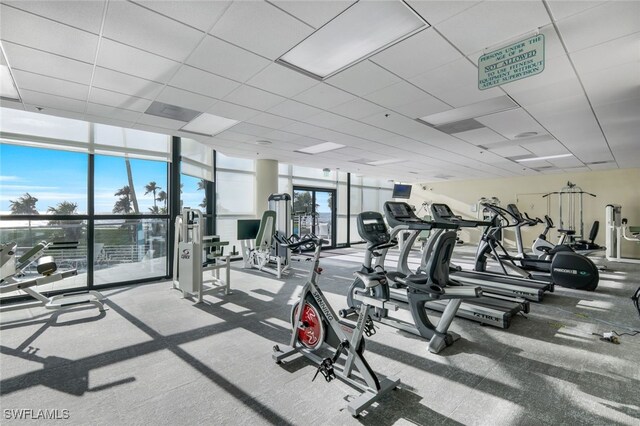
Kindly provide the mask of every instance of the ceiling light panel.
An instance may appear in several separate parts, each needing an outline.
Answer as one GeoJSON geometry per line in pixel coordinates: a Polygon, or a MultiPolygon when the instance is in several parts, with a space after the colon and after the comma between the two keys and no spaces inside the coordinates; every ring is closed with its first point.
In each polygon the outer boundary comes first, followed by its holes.
{"type": "Polygon", "coordinates": [[[526,162],[544,160],[555,159],[569,157],[573,156],[573,154],[568,153],[570,154],[565,154],[546,156],[529,158],[517,159],[514,161],[519,162],[526,162]]]}
{"type": "Polygon", "coordinates": [[[233,120],[207,113],[203,113],[192,121],[181,128],[181,130],[204,135],[214,135],[239,123],[239,121],[233,120]]]}
{"type": "Polygon", "coordinates": [[[396,159],[392,158],[390,159],[386,159],[382,160],[372,161],[368,163],[367,164],[375,166],[386,165],[400,163],[406,161],[403,159],[396,159]]]}
{"type": "Polygon", "coordinates": [[[430,27],[423,19],[401,1],[387,1],[383,2],[363,1],[355,4],[315,32],[292,49],[279,58],[280,62],[321,79],[327,78],[336,73],[421,30],[430,27]]]}
{"type": "Polygon", "coordinates": [[[327,142],[319,144],[300,149],[295,151],[296,152],[308,154],[316,154],[334,150],[339,149],[345,147],[345,145],[335,143],[331,142],[327,142]]]}

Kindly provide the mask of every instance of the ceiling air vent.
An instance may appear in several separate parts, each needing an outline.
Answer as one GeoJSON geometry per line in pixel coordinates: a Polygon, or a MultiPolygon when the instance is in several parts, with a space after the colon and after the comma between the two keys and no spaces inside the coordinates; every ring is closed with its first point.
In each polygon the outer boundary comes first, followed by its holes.
{"type": "Polygon", "coordinates": [[[189,122],[199,115],[201,114],[201,112],[177,106],[156,101],[153,101],[145,112],[145,114],[186,122],[189,122]]]}

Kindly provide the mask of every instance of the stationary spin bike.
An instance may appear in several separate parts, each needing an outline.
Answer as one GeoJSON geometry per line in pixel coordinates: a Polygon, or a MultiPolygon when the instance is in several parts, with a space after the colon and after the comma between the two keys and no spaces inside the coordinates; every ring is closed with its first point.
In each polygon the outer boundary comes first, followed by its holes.
{"type": "MultiPolygon", "coordinates": [[[[312,268],[308,280],[301,291],[300,300],[292,307],[291,320],[293,328],[289,346],[281,348],[277,345],[273,348],[272,358],[279,364],[285,359],[297,353],[302,354],[318,366],[313,381],[320,373],[328,383],[336,378],[361,391],[361,395],[348,403],[347,408],[350,414],[355,417],[389,391],[394,389],[401,383],[398,378],[388,378],[375,373],[364,358],[365,341],[363,335],[369,336],[375,333],[370,314],[373,307],[381,309],[390,308],[388,303],[378,301],[366,296],[367,289],[380,284],[374,280],[367,280],[362,293],[356,295],[360,304],[356,323],[340,320],[318,286],[318,278],[322,271],[319,265],[320,254],[323,240],[316,237],[313,241],[315,248],[312,268]],[[321,355],[324,349],[325,354],[329,351],[330,356],[326,357],[321,355]],[[353,374],[354,367],[359,372],[357,376],[353,374]]],[[[290,249],[296,249],[296,244],[290,244],[290,249]]]]}

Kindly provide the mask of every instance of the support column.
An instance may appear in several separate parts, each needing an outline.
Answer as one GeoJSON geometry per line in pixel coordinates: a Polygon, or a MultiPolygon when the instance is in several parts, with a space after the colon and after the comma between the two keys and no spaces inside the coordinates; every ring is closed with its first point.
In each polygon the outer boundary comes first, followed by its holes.
{"type": "Polygon", "coordinates": [[[278,161],[276,160],[258,159],[260,160],[256,160],[256,174],[255,197],[256,214],[258,218],[262,217],[263,212],[268,208],[268,196],[278,192],[278,161]]]}

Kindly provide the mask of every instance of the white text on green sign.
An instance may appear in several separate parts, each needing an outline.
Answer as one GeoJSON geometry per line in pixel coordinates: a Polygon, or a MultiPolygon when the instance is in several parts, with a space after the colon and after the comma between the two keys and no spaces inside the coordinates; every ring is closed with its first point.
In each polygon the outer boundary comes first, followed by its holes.
{"type": "Polygon", "coordinates": [[[478,89],[483,90],[497,86],[541,73],[544,69],[545,64],[544,57],[544,34],[539,34],[532,37],[497,50],[483,55],[479,58],[478,65],[478,89]]]}

